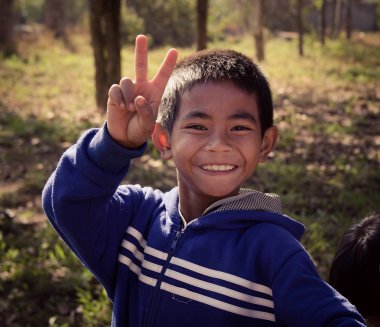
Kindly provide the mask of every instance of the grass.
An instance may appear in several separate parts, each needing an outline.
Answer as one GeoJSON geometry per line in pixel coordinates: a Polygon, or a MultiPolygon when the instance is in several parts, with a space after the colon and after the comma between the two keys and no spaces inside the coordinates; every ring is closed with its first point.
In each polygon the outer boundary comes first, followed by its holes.
{"type": "MultiPolygon", "coordinates": [[[[0,326],[104,326],[110,321],[110,306],[103,290],[90,274],[77,260],[47,223],[41,208],[40,192],[62,153],[86,129],[99,126],[104,121],[104,114],[96,110],[94,101],[93,62],[88,36],[78,33],[71,36],[75,51],[68,50],[58,41],[45,34],[32,40],[23,40],[19,47],[20,55],[0,60],[0,318],[0,326]]],[[[250,187],[280,194],[283,202],[284,212],[305,224],[308,229],[302,242],[311,255],[323,278],[327,278],[329,266],[342,232],[369,212],[380,209],[380,176],[379,172],[380,150],[379,92],[380,62],[379,56],[380,34],[374,34],[348,42],[344,40],[328,41],[325,47],[308,37],[305,46],[305,58],[298,57],[296,43],[274,38],[269,39],[266,45],[266,61],[261,65],[271,81],[275,104],[276,119],[281,135],[278,146],[270,160],[246,183],[250,187]]],[[[149,152],[134,163],[126,182],[155,186],[168,191],[175,183],[175,173],[172,162],[162,163],[151,146],[149,152]]],[[[211,44],[210,47],[231,47],[252,56],[254,52],[253,40],[249,37],[211,44]]],[[[133,76],[133,45],[125,45],[122,52],[124,75],[133,76]]],[[[158,67],[167,48],[150,51],[150,77],[158,67]]],[[[191,53],[194,49],[179,49],[181,56],[191,53]]]]}

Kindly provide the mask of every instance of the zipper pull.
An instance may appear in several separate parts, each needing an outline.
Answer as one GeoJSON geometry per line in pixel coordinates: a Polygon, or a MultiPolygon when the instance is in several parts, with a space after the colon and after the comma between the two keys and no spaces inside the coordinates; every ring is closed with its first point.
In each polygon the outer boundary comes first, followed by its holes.
{"type": "Polygon", "coordinates": [[[173,240],[169,249],[169,253],[173,253],[176,247],[182,233],[181,230],[178,230],[176,233],[176,234],[173,240]]]}

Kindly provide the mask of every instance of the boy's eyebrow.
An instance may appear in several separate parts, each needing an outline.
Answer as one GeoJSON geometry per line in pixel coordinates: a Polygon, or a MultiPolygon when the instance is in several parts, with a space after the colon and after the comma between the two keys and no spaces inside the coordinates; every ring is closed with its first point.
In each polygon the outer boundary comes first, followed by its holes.
{"type": "Polygon", "coordinates": [[[243,111],[240,112],[232,114],[234,115],[229,116],[229,119],[243,119],[248,120],[255,124],[257,124],[257,120],[256,119],[251,113],[243,111]]]}
{"type": "MultiPolygon", "coordinates": [[[[256,119],[251,113],[243,111],[235,113],[228,117],[228,120],[240,119],[247,120],[251,121],[252,123],[257,124],[257,120],[256,119]]],[[[212,117],[206,113],[205,113],[201,111],[194,111],[190,112],[184,116],[184,119],[191,119],[195,118],[206,119],[211,119],[212,117]]]]}
{"type": "Polygon", "coordinates": [[[211,116],[201,111],[192,111],[190,112],[184,116],[184,119],[201,118],[204,119],[211,119],[211,116]]]}

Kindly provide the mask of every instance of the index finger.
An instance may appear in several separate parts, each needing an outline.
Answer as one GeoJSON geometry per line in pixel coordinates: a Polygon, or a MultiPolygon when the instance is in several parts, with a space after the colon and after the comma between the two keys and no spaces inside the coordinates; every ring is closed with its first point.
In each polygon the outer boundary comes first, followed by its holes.
{"type": "Polygon", "coordinates": [[[135,46],[135,79],[136,83],[139,83],[147,81],[148,63],[148,41],[146,36],[144,35],[139,35],[136,37],[135,46]]]}

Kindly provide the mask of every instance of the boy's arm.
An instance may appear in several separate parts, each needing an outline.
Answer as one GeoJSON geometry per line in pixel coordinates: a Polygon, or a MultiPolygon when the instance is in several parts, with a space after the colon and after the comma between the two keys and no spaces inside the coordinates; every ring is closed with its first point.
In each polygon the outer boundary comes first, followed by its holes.
{"type": "Polygon", "coordinates": [[[60,236],[80,259],[94,274],[101,282],[107,290],[108,294],[112,297],[114,274],[116,266],[119,245],[128,225],[133,219],[135,212],[141,204],[143,196],[143,190],[138,187],[119,186],[129,167],[130,160],[142,154],[146,146],[133,150],[128,150],[122,147],[112,140],[108,134],[106,126],[98,130],[94,129],[87,132],[71,147],[63,154],[54,172],[49,179],[44,188],[42,196],[44,210],[49,220],[60,236]]]}
{"type": "Polygon", "coordinates": [[[43,193],[43,205],[48,218],[60,235],[87,267],[91,269],[107,290],[108,294],[112,297],[115,267],[119,245],[128,224],[144,198],[143,189],[136,187],[118,187],[127,172],[131,159],[143,155],[146,141],[154,127],[159,103],[167,82],[176,62],[177,52],[173,49],[168,52],[157,74],[151,81],[147,81],[147,38],[139,35],[136,39],[136,56],[135,60],[136,80],[122,79],[119,85],[114,85],[110,88],[107,112],[107,124],[98,130],[91,130],[81,137],[78,142],[64,153],[56,169],[45,186],[43,193]]]}
{"type": "Polygon", "coordinates": [[[343,297],[319,277],[314,265],[306,251],[300,249],[288,258],[277,272],[273,282],[273,292],[276,314],[279,318],[280,322],[288,326],[332,327],[365,326],[364,320],[352,304],[351,304],[343,297]]]}

